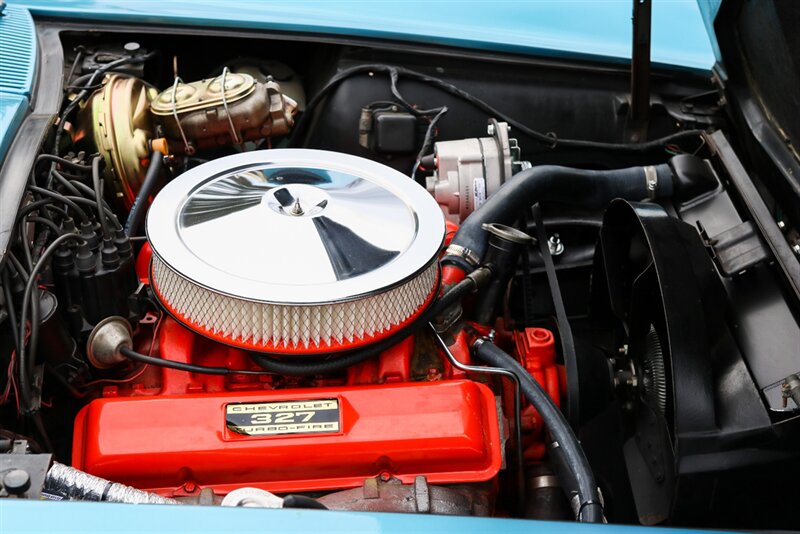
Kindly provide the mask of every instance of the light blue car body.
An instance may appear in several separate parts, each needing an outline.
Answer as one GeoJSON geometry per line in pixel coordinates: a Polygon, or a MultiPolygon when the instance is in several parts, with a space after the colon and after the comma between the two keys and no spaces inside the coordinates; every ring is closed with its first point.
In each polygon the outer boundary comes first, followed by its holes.
{"type": "MultiPolygon", "coordinates": [[[[31,106],[38,56],[34,17],[84,21],[104,21],[125,24],[174,25],[334,35],[422,43],[496,52],[626,63],[630,58],[631,0],[449,1],[348,1],[334,2],[173,0],[153,1],[107,0],[9,0],[0,21],[0,163],[31,106]]],[[[469,534],[546,532],[550,533],[615,531],[635,533],[643,528],[480,518],[368,513],[326,512],[310,510],[267,510],[120,505],[71,502],[53,503],[0,499],[0,533],[86,533],[129,532],[258,533],[343,532],[393,533],[454,532],[469,534]]],[[[653,8],[652,35],[652,61],[661,66],[708,73],[719,56],[710,26],[722,0],[655,0],[653,8]]],[[[660,530],[663,534],[680,531],[660,530]]]]}

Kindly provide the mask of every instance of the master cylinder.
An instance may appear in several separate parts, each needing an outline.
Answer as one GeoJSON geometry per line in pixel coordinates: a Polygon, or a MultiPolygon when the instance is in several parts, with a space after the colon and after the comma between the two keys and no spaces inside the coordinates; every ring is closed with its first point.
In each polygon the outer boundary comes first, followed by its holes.
{"type": "Polygon", "coordinates": [[[193,154],[199,149],[243,143],[247,141],[287,134],[292,126],[297,106],[295,101],[282,93],[279,84],[271,78],[261,81],[246,73],[229,72],[226,67],[220,76],[189,83],[176,79],[174,85],[160,93],[152,102],[151,109],[165,137],[154,141],[153,146],[163,152],[193,154]]]}

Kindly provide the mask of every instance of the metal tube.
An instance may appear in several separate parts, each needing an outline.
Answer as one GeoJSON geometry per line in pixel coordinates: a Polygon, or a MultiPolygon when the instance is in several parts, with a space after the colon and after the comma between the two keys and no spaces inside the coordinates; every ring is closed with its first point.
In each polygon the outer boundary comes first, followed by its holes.
{"type": "Polygon", "coordinates": [[[452,366],[462,371],[475,373],[500,375],[511,380],[514,387],[514,402],[515,436],[516,443],[515,454],[517,466],[518,506],[520,513],[523,509],[525,500],[525,491],[524,464],[522,446],[521,420],[520,385],[518,377],[512,372],[505,369],[485,366],[474,366],[465,364],[456,359],[445,342],[438,333],[433,325],[429,323],[430,327],[435,339],[452,366]]]}
{"type": "Polygon", "coordinates": [[[631,141],[638,142],[645,140],[650,111],[650,69],[651,37],[651,0],[633,0],[633,14],[632,18],[633,26],[632,54],[631,65],[631,96],[629,117],[635,131],[631,132],[631,141]]]}

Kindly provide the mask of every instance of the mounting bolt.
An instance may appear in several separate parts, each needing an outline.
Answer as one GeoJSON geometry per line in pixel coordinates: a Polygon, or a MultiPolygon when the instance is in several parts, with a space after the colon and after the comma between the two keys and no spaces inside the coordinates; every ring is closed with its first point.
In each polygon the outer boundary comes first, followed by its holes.
{"type": "Polygon", "coordinates": [[[548,247],[550,252],[552,256],[557,256],[563,253],[565,249],[563,242],[561,241],[558,233],[554,233],[548,240],[548,247]]]}
{"type": "Polygon", "coordinates": [[[800,376],[797,374],[793,374],[784,379],[781,389],[783,404],[783,408],[787,408],[787,401],[790,397],[795,402],[796,407],[800,407],[800,376]]]}
{"type": "Polygon", "coordinates": [[[300,203],[300,199],[296,199],[291,211],[292,215],[297,215],[295,216],[303,215],[304,211],[300,203]]]}
{"type": "Polygon", "coordinates": [[[426,377],[428,381],[437,381],[441,379],[441,373],[439,369],[435,367],[432,367],[427,370],[427,377],[426,377]]]}
{"type": "Polygon", "coordinates": [[[797,255],[800,256],[800,244],[794,244],[792,247],[793,252],[797,255]]]}
{"type": "MultiPolygon", "coordinates": [[[[487,133],[490,137],[495,135],[495,127],[493,123],[489,123],[487,126],[487,133]]],[[[507,124],[505,126],[507,131],[510,132],[511,130],[511,126],[507,124]]]]}

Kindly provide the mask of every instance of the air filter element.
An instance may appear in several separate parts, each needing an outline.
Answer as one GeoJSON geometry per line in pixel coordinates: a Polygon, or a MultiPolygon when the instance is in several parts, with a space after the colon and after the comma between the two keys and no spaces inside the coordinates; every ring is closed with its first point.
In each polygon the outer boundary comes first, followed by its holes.
{"type": "Polygon", "coordinates": [[[279,353],[322,353],[352,349],[377,341],[408,325],[427,307],[437,290],[439,275],[437,258],[446,232],[442,213],[432,196],[406,176],[383,165],[357,157],[325,151],[287,149],[249,152],[214,160],[185,172],[166,186],[154,200],[147,217],[147,235],[153,251],[150,282],[161,303],[180,323],[217,341],[251,350],[279,353]]]}

